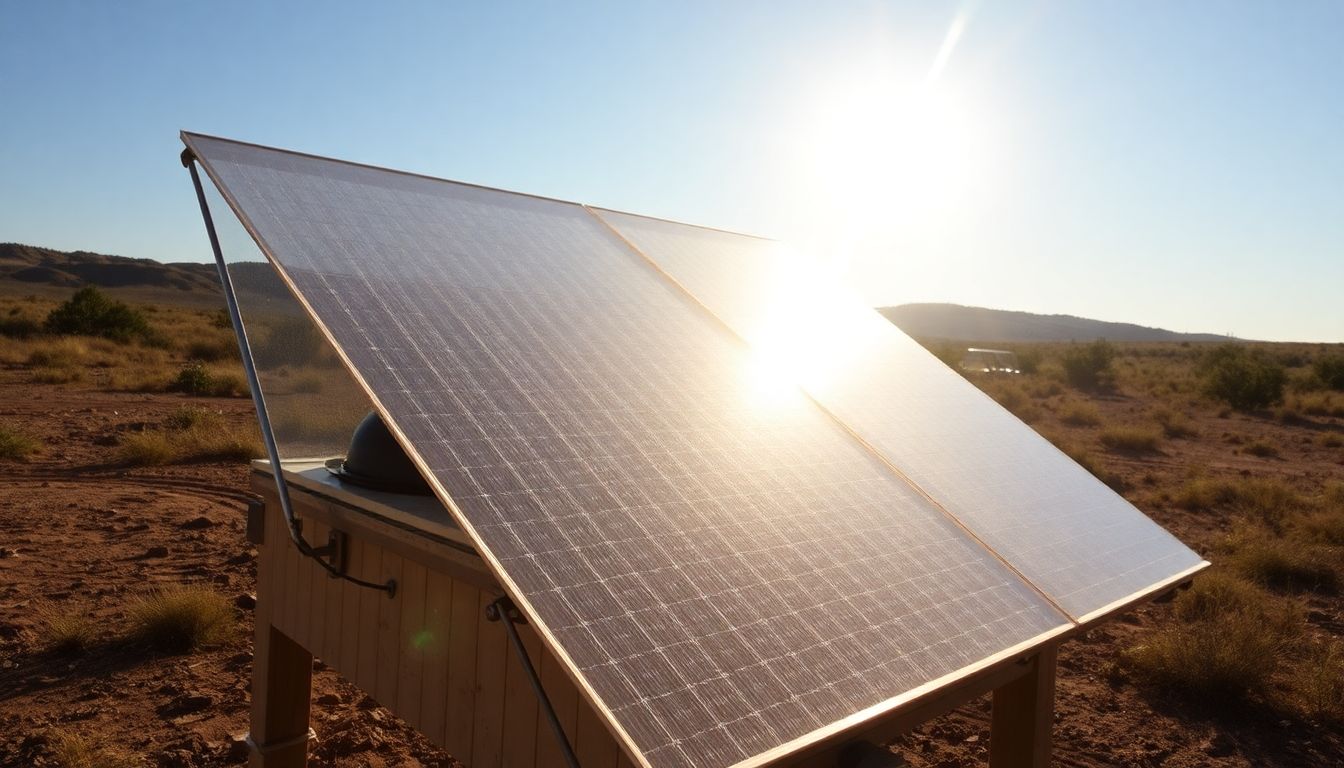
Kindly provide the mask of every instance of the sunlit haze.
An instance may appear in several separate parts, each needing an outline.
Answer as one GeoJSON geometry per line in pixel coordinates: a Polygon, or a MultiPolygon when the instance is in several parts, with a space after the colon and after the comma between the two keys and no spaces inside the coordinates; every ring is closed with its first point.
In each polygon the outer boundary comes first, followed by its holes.
{"type": "Polygon", "coordinates": [[[210,258],[187,176],[177,161],[179,128],[770,236],[830,266],[875,306],[926,300],[1080,316],[1270,340],[1344,341],[1344,140],[1344,70],[1337,39],[1344,12],[1341,3],[1239,4],[946,3],[609,5],[604,7],[321,4],[311,6],[51,3],[7,5],[0,30],[0,240],[184,262],[210,258]]]}

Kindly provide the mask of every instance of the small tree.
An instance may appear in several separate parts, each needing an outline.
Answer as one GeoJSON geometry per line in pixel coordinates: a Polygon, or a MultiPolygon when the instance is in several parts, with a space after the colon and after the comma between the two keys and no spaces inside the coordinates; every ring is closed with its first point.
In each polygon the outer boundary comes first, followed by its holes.
{"type": "Polygon", "coordinates": [[[1267,407],[1281,401],[1286,375],[1283,366],[1261,351],[1236,344],[1223,344],[1209,351],[1198,367],[1204,383],[1204,391],[1208,396],[1226,403],[1236,409],[1244,411],[1267,407]]]}
{"type": "Polygon", "coordinates": [[[1337,390],[1344,390],[1344,354],[1324,354],[1315,360],[1313,367],[1314,373],[1327,387],[1337,390]]]}
{"type": "Polygon", "coordinates": [[[1110,386],[1113,380],[1111,366],[1116,354],[1115,347],[1104,339],[1100,339],[1088,345],[1072,345],[1064,352],[1063,365],[1066,377],[1070,384],[1080,389],[1096,389],[1110,386]]]}
{"type": "Polygon", "coordinates": [[[149,339],[152,335],[148,322],[142,313],[119,301],[109,299],[94,286],[87,286],[80,289],[66,302],[50,312],[45,321],[45,328],[50,332],[61,334],[99,336],[127,343],[134,338],[149,339]]]}

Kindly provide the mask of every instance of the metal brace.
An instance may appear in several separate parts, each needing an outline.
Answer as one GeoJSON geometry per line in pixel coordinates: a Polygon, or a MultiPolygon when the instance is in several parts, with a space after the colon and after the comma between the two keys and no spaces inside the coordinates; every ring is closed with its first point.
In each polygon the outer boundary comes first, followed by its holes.
{"type": "Polygon", "coordinates": [[[520,660],[543,710],[560,745],[562,755],[569,768],[580,768],[579,763],[555,711],[544,689],[540,679],[517,632],[516,625],[528,622],[508,596],[503,596],[486,605],[485,612],[486,619],[491,622],[502,621],[515,652],[520,660]]]}

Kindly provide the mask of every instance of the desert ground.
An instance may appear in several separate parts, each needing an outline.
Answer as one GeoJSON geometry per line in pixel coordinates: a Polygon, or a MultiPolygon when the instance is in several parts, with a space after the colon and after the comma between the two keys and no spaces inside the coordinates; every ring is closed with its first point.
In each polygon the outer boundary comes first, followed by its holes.
{"type": "MultiPolygon", "coordinates": [[[[249,456],[261,454],[252,407],[218,309],[164,305],[137,308],[151,330],[116,339],[52,331],[45,322],[59,298],[0,297],[0,631],[0,766],[224,766],[245,762],[256,553],[243,536],[249,456]]],[[[1344,766],[1344,393],[1331,388],[1329,363],[1344,350],[1316,345],[1252,345],[1253,363],[1279,374],[1282,392],[1269,403],[1231,403],[1209,390],[1221,364],[1211,344],[1012,344],[1023,362],[1023,374],[970,375],[976,383],[1216,565],[1172,600],[1146,605],[1066,644],[1060,652],[1054,760],[1064,766],[1344,766]]],[[[444,766],[455,761],[316,660],[312,723],[317,735],[312,766],[444,766]]],[[[989,749],[989,700],[985,699],[938,719],[891,745],[914,766],[982,765],[989,749]]],[[[929,343],[934,352],[954,361],[958,345],[929,343]]]]}

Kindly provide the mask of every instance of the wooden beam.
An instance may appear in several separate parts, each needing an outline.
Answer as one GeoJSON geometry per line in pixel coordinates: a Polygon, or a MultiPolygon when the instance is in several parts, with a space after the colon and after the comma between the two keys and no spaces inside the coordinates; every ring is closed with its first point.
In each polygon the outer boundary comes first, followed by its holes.
{"type": "Polygon", "coordinates": [[[1054,643],[1043,646],[1031,660],[1029,673],[994,690],[990,746],[990,768],[1047,768],[1050,763],[1057,648],[1054,643]]]}
{"type": "Polygon", "coordinates": [[[249,764],[253,768],[302,768],[306,763],[308,743],[312,656],[302,647],[259,617],[254,651],[250,740],[252,747],[249,764]]]}

